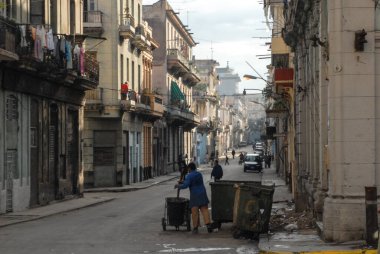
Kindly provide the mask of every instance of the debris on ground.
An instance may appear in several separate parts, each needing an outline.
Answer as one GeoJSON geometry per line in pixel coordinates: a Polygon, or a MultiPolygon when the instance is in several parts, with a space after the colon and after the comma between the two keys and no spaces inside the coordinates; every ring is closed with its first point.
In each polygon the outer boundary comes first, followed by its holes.
{"type": "Polygon", "coordinates": [[[286,231],[290,232],[298,230],[311,229],[315,228],[315,220],[313,217],[312,211],[308,211],[306,210],[302,212],[295,212],[295,208],[293,203],[289,202],[282,206],[277,206],[272,208],[272,212],[270,220],[269,227],[271,231],[286,231]]]}

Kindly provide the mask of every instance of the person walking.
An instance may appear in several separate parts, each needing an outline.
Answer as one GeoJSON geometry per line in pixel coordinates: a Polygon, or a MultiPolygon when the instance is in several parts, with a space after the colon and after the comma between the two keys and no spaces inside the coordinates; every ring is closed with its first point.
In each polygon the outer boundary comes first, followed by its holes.
{"type": "Polygon", "coordinates": [[[209,202],[203,180],[203,177],[201,173],[197,171],[196,165],[192,162],[188,164],[188,168],[189,172],[186,176],[184,181],[175,185],[174,188],[184,189],[189,188],[190,194],[189,207],[191,208],[191,212],[193,228],[192,233],[197,235],[198,231],[198,227],[200,226],[199,214],[199,210],[201,211],[203,219],[209,233],[213,232],[213,227],[210,218],[208,207],[209,202]]]}
{"type": "Polygon", "coordinates": [[[211,180],[214,176],[214,180],[215,182],[220,180],[223,176],[223,170],[221,166],[220,164],[219,166],[218,160],[215,160],[214,162],[214,166],[211,173],[211,180]]]}
{"type": "Polygon", "coordinates": [[[229,163],[229,159],[227,154],[226,152],[225,161],[225,165],[228,165],[226,164],[231,165],[229,163]]]}
{"type": "Polygon", "coordinates": [[[232,152],[232,156],[234,160],[235,154],[235,150],[233,148],[232,152]]]}

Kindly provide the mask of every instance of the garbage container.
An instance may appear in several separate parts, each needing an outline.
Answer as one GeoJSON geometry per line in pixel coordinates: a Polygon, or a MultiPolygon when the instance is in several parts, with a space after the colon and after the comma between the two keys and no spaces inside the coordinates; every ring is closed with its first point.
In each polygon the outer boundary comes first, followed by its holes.
{"type": "Polygon", "coordinates": [[[229,222],[233,222],[233,211],[235,196],[235,190],[234,185],[242,185],[257,186],[261,186],[261,182],[253,181],[237,181],[221,180],[216,182],[210,182],[211,190],[211,215],[213,221],[220,229],[221,223],[229,222]]]}
{"type": "Polygon", "coordinates": [[[166,230],[166,226],[168,225],[173,226],[178,230],[180,225],[181,226],[185,226],[189,232],[190,230],[190,218],[189,203],[189,199],[178,197],[168,197],[164,200],[166,200],[164,217],[162,219],[162,226],[164,231],[166,230]]]}
{"type": "Polygon", "coordinates": [[[235,228],[233,235],[236,239],[242,236],[252,238],[257,238],[259,234],[268,232],[270,217],[271,213],[274,189],[274,185],[270,186],[260,186],[238,185],[236,188],[233,213],[233,221],[235,228]]]}

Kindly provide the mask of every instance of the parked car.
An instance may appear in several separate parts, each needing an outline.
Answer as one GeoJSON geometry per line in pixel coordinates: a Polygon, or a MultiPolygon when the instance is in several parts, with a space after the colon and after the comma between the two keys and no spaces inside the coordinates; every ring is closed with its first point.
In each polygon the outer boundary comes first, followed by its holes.
{"type": "Polygon", "coordinates": [[[262,172],[263,168],[262,163],[262,159],[260,155],[255,153],[253,154],[246,154],[243,165],[244,169],[244,172],[248,172],[246,171],[251,170],[262,172]]]}
{"type": "Polygon", "coordinates": [[[243,147],[247,146],[247,142],[245,141],[240,141],[239,146],[239,147],[243,147]]]}

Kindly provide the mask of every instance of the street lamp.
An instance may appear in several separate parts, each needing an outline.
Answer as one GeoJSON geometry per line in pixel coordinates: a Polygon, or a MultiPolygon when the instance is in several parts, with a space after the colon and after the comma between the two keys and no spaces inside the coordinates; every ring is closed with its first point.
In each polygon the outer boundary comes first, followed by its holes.
{"type": "Polygon", "coordinates": [[[262,89],[244,89],[243,91],[243,95],[246,95],[246,93],[247,95],[246,90],[252,90],[264,92],[263,91],[262,89]]]}
{"type": "Polygon", "coordinates": [[[256,79],[260,79],[257,77],[252,75],[246,74],[242,76],[244,77],[243,78],[247,80],[256,79]]]}

